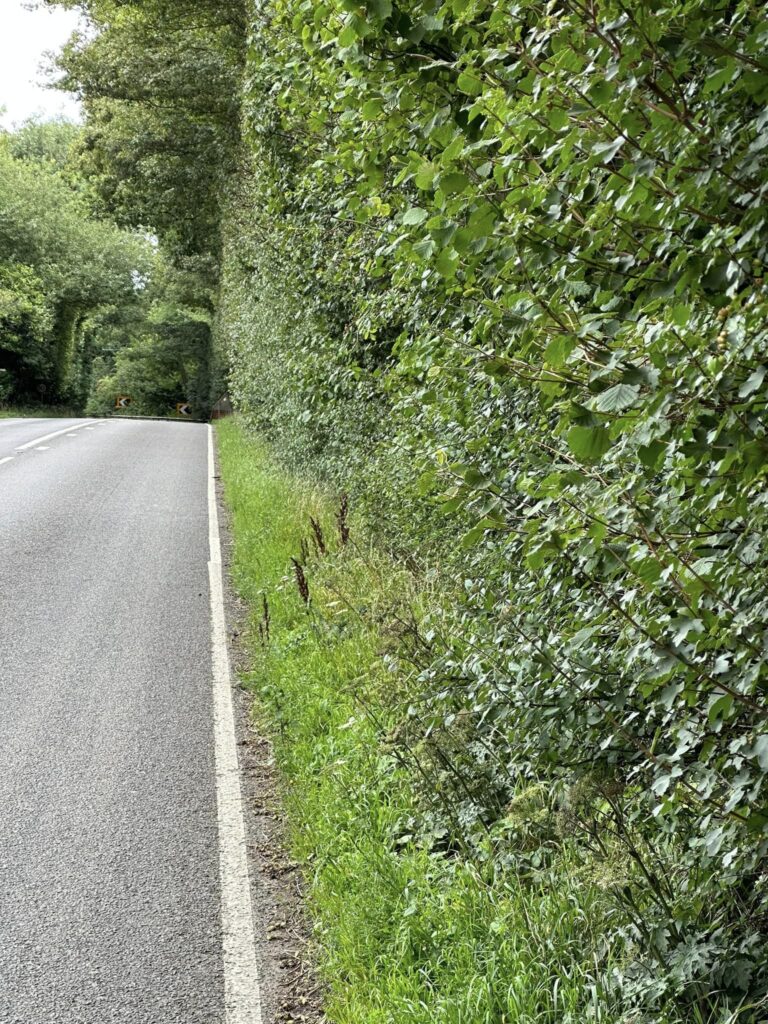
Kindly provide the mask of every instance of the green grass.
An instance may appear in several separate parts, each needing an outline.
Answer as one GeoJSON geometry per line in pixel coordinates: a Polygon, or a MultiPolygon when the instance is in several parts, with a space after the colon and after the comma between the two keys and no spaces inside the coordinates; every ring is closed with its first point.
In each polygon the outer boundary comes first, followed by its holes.
{"type": "Polygon", "coordinates": [[[294,852],[306,868],[322,973],[329,987],[328,1016],[336,1024],[568,1024],[626,1021],[607,997],[602,980],[611,963],[595,960],[606,913],[599,889],[574,867],[564,852],[553,884],[534,886],[496,868],[430,852],[427,844],[403,836],[417,809],[412,780],[391,754],[385,735],[398,724],[401,692],[414,684],[389,673],[382,655],[394,643],[389,632],[391,610],[431,600],[408,574],[359,540],[341,551],[335,524],[336,505],[329,496],[273,465],[264,448],[231,419],[218,424],[222,474],[234,529],[234,581],[252,609],[252,670],[246,678],[256,697],[255,712],[271,735],[282,776],[294,852]],[[308,561],[307,573],[312,603],[309,611],[300,598],[291,563],[311,531],[309,515],[321,522],[329,553],[308,561]],[[270,612],[270,639],[259,638],[258,624],[263,622],[265,596],[270,612]]]}

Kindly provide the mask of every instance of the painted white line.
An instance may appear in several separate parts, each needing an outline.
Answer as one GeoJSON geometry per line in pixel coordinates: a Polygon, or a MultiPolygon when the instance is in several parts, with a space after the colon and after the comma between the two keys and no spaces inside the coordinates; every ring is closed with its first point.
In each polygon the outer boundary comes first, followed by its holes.
{"type": "Polygon", "coordinates": [[[6,457],[2,459],[0,459],[0,466],[10,462],[14,461],[14,457],[10,456],[12,457],[6,457]]]}
{"type": "Polygon", "coordinates": [[[45,435],[16,448],[16,452],[21,452],[37,446],[44,442],[51,440],[74,431],[78,431],[89,426],[85,423],[73,427],[69,426],[61,430],[45,435]]]}
{"type": "Polygon", "coordinates": [[[40,446],[34,449],[37,451],[46,451],[50,450],[50,446],[40,446]]]}
{"type": "Polygon", "coordinates": [[[257,964],[243,806],[237,750],[230,665],[227,644],[221,546],[216,491],[213,429],[209,424],[208,445],[208,495],[210,556],[209,567],[212,644],[214,730],[222,921],[226,1024],[262,1024],[259,972],[257,964]]]}

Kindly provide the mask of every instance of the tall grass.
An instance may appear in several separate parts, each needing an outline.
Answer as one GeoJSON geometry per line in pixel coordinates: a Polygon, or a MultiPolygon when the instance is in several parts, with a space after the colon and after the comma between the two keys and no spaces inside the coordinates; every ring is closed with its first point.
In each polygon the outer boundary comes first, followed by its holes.
{"type": "Polygon", "coordinates": [[[255,712],[271,736],[282,777],[293,848],[308,877],[321,969],[329,988],[328,1016],[336,1024],[571,1024],[627,1021],[610,994],[611,954],[600,941],[609,911],[599,885],[571,862],[566,846],[543,882],[523,881],[492,857],[468,860],[458,852],[437,852],[412,824],[419,819],[415,789],[406,767],[395,758],[388,737],[403,715],[404,700],[418,683],[387,670],[393,609],[430,600],[408,573],[365,545],[354,529],[348,546],[339,535],[338,502],[271,463],[265,448],[247,435],[235,419],[218,424],[222,474],[234,532],[234,583],[251,608],[252,669],[246,677],[255,697],[255,712]],[[329,552],[322,556],[311,547],[312,517],[321,530],[329,552]],[[309,596],[300,594],[292,560],[303,566],[309,596]]]}

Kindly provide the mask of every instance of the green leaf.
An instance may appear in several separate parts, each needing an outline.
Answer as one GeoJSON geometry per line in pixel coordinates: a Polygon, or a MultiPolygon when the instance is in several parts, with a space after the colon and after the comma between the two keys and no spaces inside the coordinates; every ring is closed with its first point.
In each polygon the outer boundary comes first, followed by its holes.
{"type": "Polygon", "coordinates": [[[392,0],[366,0],[366,8],[368,12],[383,21],[391,15],[393,9],[392,0]]]}
{"type": "Polygon", "coordinates": [[[430,162],[424,162],[419,168],[414,177],[414,181],[417,187],[422,190],[427,190],[431,189],[437,172],[436,166],[430,162]]]}
{"type": "Polygon", "coordinates": [[[437,470],[431,469],[424,472],[419,476],[416,489],[418,494],[424,496],[431,492],[437,484],[438,476],[437,470]]]}
{"type": "Polygon", "coordinates": [[[702,620],[698,618],[693,618],[688,615],[682,615],[670,621],[670,627],[673,631],[672,639],[674,644],[679,644],[685,640],[691,632],[698,634],[704,632],[704,626],[702,620]]]}
{"type": "Polygon", "coordinates": [[[708,707],[708,720],[710,725],[714,724],[719,718],[727,718],[731,713],[734,703],[734,698],[730,695],[726,693],[719,693],[713,695],[710,699],[708,707]]]}
{"type": "Polygon", "coordinates": [[[426,238],[421,240],[413,246],[413,251],[419,256],[424,259],[429,259],[434,253],[436,249],[436,244],[432,238],[426,238]]]}
{"type": "Polygon", "coordinates": [[[442,249],[435,262],[435,265],[439,273],[446,278],[451,278],[455,275],[460,259],[459,255],[453,247],[448,246],[442,249]]]}
{"type": "Polygon", "coordinates": [[[639,396],[639,387],[623,383],[618,383],[600,394],[593,405],[596,410],[603,413],[618,412],[635,405],[639,396]]]}
{"type": "Polygon", "coordinates": [[[469,179],[463,172],[449,172],[440,176],[438,183],[439,187],[445,195],[451,195],[460,193],[469,187],[469,179]]]}
{"type": "Polygon", "coordinates": [[[626,141],[623,137],[619,137],[610,142],[604,142],[593,145],[592,150],[593,154],[600,157],[605,164],[612,161],[626,141]]]}
{"type": "Polygon", "coordinates": [[[347,24],[341,31],[338,38],[338,43],[341,48],[346,48],[352,46],[358,40],[359,36],[355,26],[351,24],[347,24]]]}
{"type": "Polygon", "coordinates": [[[652,442],[645,446],[638,447],[638,456],[642,464],[646,466],[648,469],[655,470],[661,456],[665,450],[666,446],[663,442],[657,440],[652,442]]]}
{"type": "Polygon", "coordinates": [[[569,122],[568,114],[562,109],[556,108],[549,113],[548,120],[548,124],[554,131],[558,131],[564,128],[569,122]]]}
{"type": "Polygon", "coordinates": [[[611,444],[608,430],[604,427],[572,426],[569,431],[567,437],[568,445],[573,454],[582,459],[589,461],[594,461],[601,458],[609,449],[611,444]]]}
{"type": "Polygon", "coordinates": [[[383,102],[381,98],[375,98],[367,101],[362,105],[361,113],[364,120],[374,120],[383,112],[383,102]]]}
{"type": "Polygon", "coordinates": [[[554,545],[546,541],[545,543],[533,549],[527,553],[525,557],[527,566],[534,570],[538,570],[548,561],[550,561],[559,554],[559,549],[554,545]]]}
{"type": "Polygon", "coordinates": [[[739,396],[743,398],[748,396],[759,389],[766,375],[766,367],[762,365],[757,367],[741,386],[738,391],[739,396]]]}
{"type": "Polygon", "coordinates": [[[549,342],[544,352],[545,360],[552,368],[559,368],[563,366],[569,356],[576,346],[576,340],[563,335],[557,335],[553,340],[549,342]]]}
{"type": "Polygon", "coordinates": [[[407,210],[403,216],[402,223],[405,225],[418,225],[427,219],[429,215],[428,212],[421,208],[417,207],[412,207],[407,210]]]}
{"type": "Polygon", "coordinates": [[[706,96],[715,93],[730,82],[734,76],[736,70],[734,62],[730,61],[722,68],[715,71],[708,77],[703,86],[702,91],[702,95],[706,96]]]}
{"type": "Polygon", "coordinates": [[[477,96],[482,92],[483,84],[477,73],[471,70],[467,70],[458,75],[457,84],[460,91],[470,96],[477,96]]]}
{"type": "Polygon", "coordinates": [[[489,486],[492,482],[486,474],[474,467],[468,466],[456,471],[461,473],[465,483],[469,486],[475,488],[484,488],[489,486]]]}
{"type": "Polygon", "coordinates": [[[674,323],[678,326],[683,327],[687,325],[690,318],[690,306],[683,304],[678,304],[673,307],[672,312],[672,318],[674,323]]]}
{"type": "Polygon", "coordinates": [[[761,769],[768,772],[768,735],[762,735],[757,737],[753,745],[752,754],[756,758],[761,769]]]}
{"type": "Polygon", "coordinates": [[[486,360],[482,363],[482,370],[494,379],[501,380],[509,376],[512,369],[512,364],[504,358],[499,357],[486,360]]]}

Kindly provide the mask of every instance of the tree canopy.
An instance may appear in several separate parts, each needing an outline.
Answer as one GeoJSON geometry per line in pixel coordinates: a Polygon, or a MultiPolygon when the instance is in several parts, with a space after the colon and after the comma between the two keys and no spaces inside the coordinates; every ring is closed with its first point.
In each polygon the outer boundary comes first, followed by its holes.
{"type": "MultiPolygon", "coordinates": [[[[245,5],[240,3],[91,0],[82,3],[48,0],[51,6],[79,7],[90,20],[89,32],[75,34],[60,56],[61,86],[79,94],[86,113],[86,124],[77,148],[78,168],[93,193],[96,210],[126,228],[152,233],[159,241],[164,260],[185,298],[162,328],[153,320],[155,339],[137,361],[127,352],[115,379],[130,390],[148,394],[151,373],[146,360],[177,365],[177,378],[198,415],[207,414],[221,387],[211,334],[221,261],[223,207],[236,170],[240,130],[241,75],[246,43],[245,5]],[[129,366],[139,374],[134,387],[129,387],[129,366]]],[[[162,385],[150,405],[165,401],[166,386],[162,385]]],[[[99,390],[103,398],[110,384],[99,390]]]]}
{"type": "Polygon", "coordinates": [[[10,392],[11,384],[20,397],[68,399],[72,387],[80,328],[88,315],[104,305],[135,304],[154,262],[154,252],[148,240],[93,217],[83,192],[67,177],[67,153],[79,132],[70,125],[31,123],[15,134],[0,138],[0,275],[3,283],[2,330],[0,337],[0,359],[6,372],[6,391],[10,392]]]}
{"type": "Polygon", "coordinates": [[[96,0],[77,5],[87,14],[95,31],[74,36],[58,60],[64,75],[60,85],[79,94],[86,112],[86,126],[81,149],[83,168],[109,214],[124,225],[152,227],[174,258],[192,257],[205,260],[207,274],[215,276],[220,238],[220,215],[225,183],[231,171],[239,132],[240,79],[245,30],[243,3],[115,2],[96,0]]]}

